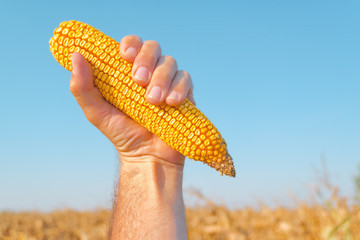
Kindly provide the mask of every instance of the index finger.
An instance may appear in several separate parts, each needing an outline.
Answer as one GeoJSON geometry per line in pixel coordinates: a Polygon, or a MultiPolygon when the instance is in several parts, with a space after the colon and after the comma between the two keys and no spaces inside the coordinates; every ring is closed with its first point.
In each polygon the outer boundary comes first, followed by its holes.
{"type": "Polygon", "coordinates": [[[122,57],[123,58],[127,61],[133,63],[143,44],[143,43],[140,37],[135,35],[130,35],[123,37],[120,43],[120,53],[122,57]]]}

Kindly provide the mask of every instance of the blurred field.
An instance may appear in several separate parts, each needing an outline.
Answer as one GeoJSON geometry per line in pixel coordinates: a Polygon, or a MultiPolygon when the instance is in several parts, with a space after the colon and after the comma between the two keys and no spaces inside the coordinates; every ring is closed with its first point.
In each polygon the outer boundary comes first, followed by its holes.
{"type": "MultiPolygon", "coordinates": [[[[318,173],[318,184],[314,185],[314,191],[310,196],[312,204],[299,201],[291,208],[280,207],[270,208],[266,205],[256,208],[244,208],[237,210],[231,210],[224,206],[215,203],[194,190],[191,194],[203,203],[195,207],[187,208],[186,212],[189,240],[196,240],[360,240],[360,167],[358,176],[354,178],[356,193],[351,199],[340,196],[338,187],[330,183],[325,166],[322,173],[318,173]]],[[[111,211],[100,209],[95,211],[85,212],[70,210],[55,211],[50,213],[28,212],[0,212],[0,240],[107,240],[108,225],[111,217],[111,211]]]]}
{"type": "MultiPolygon", "coordinates": [[[[191,208],[186,209],[189,239],[196,240],[225,239],[234,240],[305,240],[309,239],[330,240],[340,239],[349,240],[360,240],[360,206],[348,206],[345,199],[338,198],[335,194],[324,206],[320,205],[309,206],[305,204],[301,204],[292,210],[280,207],[272,209],[265,206],[258,209],[248,208],[231,211],[223,206],[216,205],[207,199],[207,204],[201,207],[191,208]]],[[[27,212],[18,213],[4,212],[0,213],[0,240],[69,240],[106,240],[108,224],[111,214],[106,210],[99,210],[91,212],[81,212],[70,210],[63,210],[49,213],[27,212]]]]}

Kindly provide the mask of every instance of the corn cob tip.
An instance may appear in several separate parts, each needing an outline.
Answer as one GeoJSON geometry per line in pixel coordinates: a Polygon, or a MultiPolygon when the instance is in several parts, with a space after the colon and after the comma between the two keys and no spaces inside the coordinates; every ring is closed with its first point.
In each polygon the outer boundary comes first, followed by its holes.
{"type": "Polygon", "coordinates": [[[227,153],[225,156],[225,160],[223,162],[216,164],[218,166],[214,166],[215,169],[220,172],[221,175],[225,174],[226,175],[231,177],[235,177],[236,176],[236,172],[233,164],[233,160],[231,156],[227,153]]]}

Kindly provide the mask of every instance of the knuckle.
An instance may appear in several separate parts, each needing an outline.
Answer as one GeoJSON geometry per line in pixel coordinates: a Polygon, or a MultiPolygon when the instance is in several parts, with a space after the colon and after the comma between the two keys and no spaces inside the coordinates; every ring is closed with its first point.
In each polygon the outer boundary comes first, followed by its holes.
{"type": "Polygon", "coordinates": [[[70,91],[73,95],[74,97],[78,97],[79,95],[79,90],[78,90],[79,88],[77,82],[72,79],[71,80],[69,85],[70,91]]]}
{"type": "Polygon", "coordinates": [[[152,47],[159,48],[160,48],[160,46],[158,42],[153,40],[147,40],[143,43],[150,46],[152,47]]]}
{"type": "Polygon", "coordinates": [[[131,42],[135,41],[137,42],[141,42],[141,38],[139,36],[135,35],[128,35],[122,38],[124,39],[121,40],[125,40],[125,41],[130,43],[131,42]]]}
{"type": "Polygon", "coordinates": [[[181,74],[181,77],[186,84],[190,86],[192,86],[192,80],[190,74],[186,71],[182,70],[180,74],[181,74]]]}
{"type": "Polygon", "coordinates": [[[165,61],[171,65],[172,66],[177,66],[177,62],[174,57],[165,55],[164,57],[165,61]]]}
{"type": "Polygon", "coordinates": [[[141,62],[148,57],[148,53],[147,55],[144,51],[140,51],[135,59],[135,61],[136,63],[141,62]]]}
{"type": "Polygon", "coordinates": [[[131,40],[141,42],[142,41],[140,37],[136,35],[129,35],[129,37],[131,40]]]}
{"type": "Polygon", "coordinates": [[[190,75],[187,71],[183,70],[182,71],[183,75],[186,80],[191,80],[191,76],[190,75]]]}
{"type": "Polygon", "coordinates": [[[165,82],[170,80],[171,73],[170,71],[166,71],[162,70],[162,71],[157,72],[156,77],[157,78],[153,80],[160,82],[165,83],[165,82]]]}
{"type": "Polygon", "coordinates": [[[193,88],[193,85],[192,80],[190,74],[186,71],[182,71],[185,84],[186,84],[187,88],[191,92],[193,88]]]}

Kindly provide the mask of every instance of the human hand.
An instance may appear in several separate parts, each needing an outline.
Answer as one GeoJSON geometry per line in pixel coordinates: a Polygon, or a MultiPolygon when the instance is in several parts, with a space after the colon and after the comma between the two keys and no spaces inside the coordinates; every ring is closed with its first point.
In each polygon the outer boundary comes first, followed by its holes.
{"type": "MultiPolygon", "coordinates": [[[[117,150],[122,161],[134,162],[147,161],[152,159],[164,161],[183,166],[185,157],[169,146],[158,137],[134,121],[121,111],[117,109],[109,103],[103,98],[98,90],[93,84],[93,72],[91,67],[82,55],[78,53],[72,53],[72,59],[73,69],[70,84],[70,89],[88,120],[95,126],[113,143],[117,150]]],[[[161,55],[161,49],[158,43],[154,41],[147,41],[143,42],[139,37],[131,35],[123,38],[120,44],[120,52],[123,58],[129,62],[133,62],[133,66],[132,73],[134,82],[146,88],[146,99],[150,104],[158,105],[164,102],[172,106],[180,105],[187,98],[194,103],[192,92],[193,87],[190,75],[184,71],[178,70],[176,61],[170,56],[161,55]]]]}

